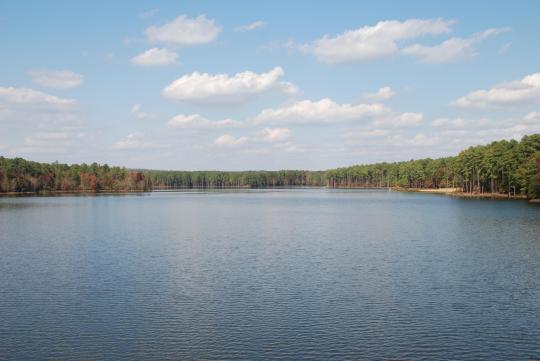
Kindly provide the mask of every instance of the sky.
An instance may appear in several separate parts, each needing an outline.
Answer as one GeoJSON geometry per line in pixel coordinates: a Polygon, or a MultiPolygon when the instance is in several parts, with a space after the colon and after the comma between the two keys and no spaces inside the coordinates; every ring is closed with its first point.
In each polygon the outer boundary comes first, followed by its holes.
{"type": "Polygon", "coordinates": [[[406,1],[74,1],[20,1],[0,2],[0,155],[46,162],[79,163],[97,162],[136,168],[192,170],[325,169],[358,164],[455,155],[466,147],[502,139],[520,139],[523,135],[540,133],[540,1],[406,1]]]}

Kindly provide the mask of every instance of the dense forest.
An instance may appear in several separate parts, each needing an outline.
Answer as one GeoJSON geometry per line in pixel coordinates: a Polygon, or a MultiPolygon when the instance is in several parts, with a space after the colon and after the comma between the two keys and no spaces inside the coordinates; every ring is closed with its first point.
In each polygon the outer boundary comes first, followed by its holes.
{"type": "Polygon", "coordinates": [[[276,187],[305,186],[322,186],[326,183],[325,172],[321,171],[282,170],[280,171],[252,171],[232,172],[210,171],[146,171],[153,183],[155,189],[180,188],[239,188],[246,187],[253,188],[276,187]]]}
{"type": "Polygon", "coordinates": [[[188,172],[166,171],[146,171],[156,189],[161,188],[248,187],[303,186],[321,186],[345,188],[366,187],[396,187],[414,189],[460,188],[467,193],[503,193],[513,195],[522,195],[532,198],[540,196],[540,134],[523,137],[520,142],[514,140],[508,141],[504,140],[485,145],[471,147],[461,152],[457,156],[435,159],[426,159],[389,163],[379,163],[367,165],[361,165],[315,172],[290,170],[278,171],[227,172],[205,171],[188,172]]]}
{"type": "Polygon", "coordinates": [[[27,161],[21,158],[9,159],[0,157],[0,192],[82,191],[145,191],[163,189],[188,188],[225,188],[246,187],[253,188],[291,186],[323,186],[339,188],[374,187],[397,187],[411,189],[459,188],[465,193],[500,193],[531,198],[540,197],[540,134],[523,137],[522,141],[510,140],[497,141],[487,145],[471,147],[452,157],[353,166],[322,171],[285,170],[279,171],[245,171],[241,172],[195,171],[128,170],[124,168],[93,164],[70,165],[55,163],[49,164],[27,161]]]}
{"type": "Polygon", "coordinates": [[[523,137],[521,141],[496,141],[486,145],[474,146],[460,152],[457,156],[435,159],[425,159],[391,163],[381,163],[369,165],[360,165],[344,168],[329,170],[324,174],[328,187],[396,187],[422,189],[439,188],[461,188],[464,193],[506,193],[510,195],[524,195],[530,198],[540,197],[540,133],[523,137]]]}
{"type": "Polygon", "coordinates": [[[106,165],[91,164],[71,165],[55,163],[50,164],[28,161],[21,158],[8,159],[0,156],[0,192],[32,192],[63,191],[67,192],[84,191],[90,192],[103,191],[151,191],[151,184],[149,180],[143,173],[106,165]]]}

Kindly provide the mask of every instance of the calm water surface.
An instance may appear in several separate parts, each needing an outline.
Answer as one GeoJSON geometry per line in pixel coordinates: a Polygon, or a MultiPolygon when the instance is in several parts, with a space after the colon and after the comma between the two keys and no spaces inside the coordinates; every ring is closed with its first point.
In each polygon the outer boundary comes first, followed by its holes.
{"type": "Polygon", "coordinates": [[[56,359],[60,360],[211,359],[464,359],[517,360],[540,359],[540,206],[518,201],[463,200],[434,195],[395,193],[380,191],[341,191],[306,189],[269,191],[156,193],[145,195],[112,196],[0,198],[0,360],[56,359]]]}

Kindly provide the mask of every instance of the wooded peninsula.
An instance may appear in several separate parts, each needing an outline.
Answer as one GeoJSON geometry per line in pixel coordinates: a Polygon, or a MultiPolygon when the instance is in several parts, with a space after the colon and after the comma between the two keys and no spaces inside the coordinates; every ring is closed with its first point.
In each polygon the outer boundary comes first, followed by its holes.
{"type": "Polygon", "coordinates": [[[496,141],[486,145],[474,146],[460,152],[457,156],[434,159],[430,158],[389,163],[385,162],[319,171],[291,170],[269,171],[180,171],[158,170],[135,170],[96,164],[81,164],[39,163],[18,158],[8,159],[0,156],[0,193],[92,192],[142,192],[164,189],[199,188],[255,188],[305,186],[340,188],[394,188],[417,190],[459,189],[463,194],[478,195],[505,195],[515,197],[540,198],[540,133],[523,137],[521,141],[507,140],[496,141]]]}

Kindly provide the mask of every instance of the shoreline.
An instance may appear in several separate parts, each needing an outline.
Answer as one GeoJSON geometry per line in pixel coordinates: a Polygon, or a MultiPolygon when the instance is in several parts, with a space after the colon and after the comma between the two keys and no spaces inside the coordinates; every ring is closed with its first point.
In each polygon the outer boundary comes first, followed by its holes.
{"type": "Polygon", "coordinates": [[[397,191],[412,192],[434,194],[439,194],[446,195],[452,197],[471,199],[488,199],[511,200],[528,200],[533,203],[537,203],[540,202],[540,199],[529,199],[525,196],[521,195],[511,195],[504,193],[470,193],[464,192],[459,188],[450,188],[428,189],[399,189],[398,187],[397,191]]]}
{"type": "Polygon", "coordinates": [[[22,196],[20,197],[29,196],[45,196],[68,195],[84,195],[91,196],[89,195],[125,194],[146,193],[150,193],[153,191],[131,190],[110,190],[90,191],[86,191],[81,190],[77,191],[51,191],[29,192],[0,192],[0,197],[5,196],[22,196]]]}
{"type": "Polygon", "coordinates": [[[540,199],[529,199],[522,195],[511,195],[500,193],[470,193],[462,192],[460,188],[436,188],[430,189],[391,187],[338,187],[316,186],[281,186],[279,187],[198,187],[164,188],[159,188],[145,191],[141,190],[122,190],[76,191],[53,191],[31,192],[10,192],[0,193],[0,197],[18,197],[49,196],[76,195],[81,196],[104,195],[138,194],[151,193],[161,193],[190,190],[238,190],[261,189],[295,189],[307,188],[320,189],[363,190],[388,190],[407,193],[419,193],[444,195],[452,197],[468,199],[486,199],[509,200],[523,200],[540,204],[540,199]]]}

